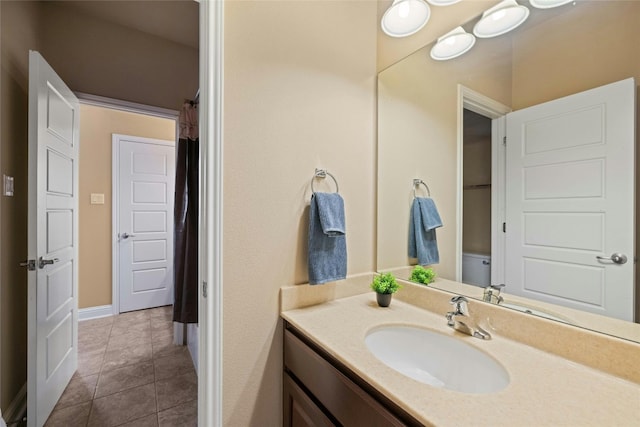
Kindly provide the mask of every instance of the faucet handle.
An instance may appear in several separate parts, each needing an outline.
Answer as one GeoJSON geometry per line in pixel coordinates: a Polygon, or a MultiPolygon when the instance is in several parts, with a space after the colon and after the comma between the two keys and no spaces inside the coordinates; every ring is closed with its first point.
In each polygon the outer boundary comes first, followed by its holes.
{"type": "Polygon", "coordinates": [[[460,302],[468,302],[468,300],[465,296],[459,295],[458,295],[451,298],[450,303],[454,305],[460,302]]]}
{"type": "Polygon", "coordinates": [[[451,298],[450,303],[454,306],[455,310],[455,314],[467,314],[467,305],[468,299],[462,295],[458,295],[451,298]]]}

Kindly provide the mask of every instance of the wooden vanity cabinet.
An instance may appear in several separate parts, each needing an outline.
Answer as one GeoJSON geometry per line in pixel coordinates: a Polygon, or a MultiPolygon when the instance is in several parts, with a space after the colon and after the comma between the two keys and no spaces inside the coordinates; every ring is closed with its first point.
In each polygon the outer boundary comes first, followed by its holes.
{"type": "Polygon", "coordinates": [[[285,321],[284,328],[283,421],[284,427],[331,426],[355,426],[379,427],[394,426],[422,426],[420,423],[323,350],[314,344],[300,332],[285,321]]]}

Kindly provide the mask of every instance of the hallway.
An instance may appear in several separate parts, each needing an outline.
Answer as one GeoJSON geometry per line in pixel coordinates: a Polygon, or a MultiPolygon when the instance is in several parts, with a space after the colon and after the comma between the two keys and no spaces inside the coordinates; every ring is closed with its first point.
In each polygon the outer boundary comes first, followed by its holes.
{"type": "Polygon", "coordinates": [[[173,328],[171,320],[172,305],[150,309],[125,313],[120,315],[80,322],[78,329],[78,369],[45,425],[46,427],[67,426],[134,426],[138,427],[165,426],[197,426],[197,375],[187,347],[172,345],[173,328]]]}

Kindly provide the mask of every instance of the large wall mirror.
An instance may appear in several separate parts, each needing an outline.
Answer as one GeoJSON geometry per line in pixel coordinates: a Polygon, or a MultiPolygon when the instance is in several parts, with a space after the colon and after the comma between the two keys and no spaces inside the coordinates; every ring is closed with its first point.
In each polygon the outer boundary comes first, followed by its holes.
{"type": "MultiPolygon", "coordinates": [[[[414,195],[414,178],[426,182],[444,225],[436,230],[440,262],[433,267],[440,279],[432,285],[482,300],[487,285],[505,284],[501,305],[640,342],[640,302],[640,293],[635,280],[635,200],[639,181],[634,174],[637,112],[635,105],[640,79],[640,2],[583,0],[552,9],[536,9],[519,0],[532,11],[528,20],[511,33],[490,39],[478,39],[474,47],[461,57],[447,61],[431,60],[429,44],[378,74],[378,197],[377,270],[394,271],[405,280],[417,260],[407,256],[410,209],[414,195]],[[614,233],[629,237],[625,265],[606,259],[619,250],[613,246],[614,233]],[[573,95],[600,88],[602,97],[583,108],[574,103],[589,99],[573,95]],[[504,236],[518,236],[526,250],[514,258],[513,242],[504,236]],[[550,128],[565,134],[559,146],[551,147],[550,128]],[[537,139],[512,143],[512,134],[534,135],[537,139]],[[529,153],[540,163],[523,163],[517,168],[514,163],[529,153]],[[622,154],[613,144],[625,137],[629,143],[622,154]],[[573,156],[580,146],[588,146],[580,158],[573,156]],[[566,108],[570,110],[545,110],[541,105],[566,108]],[[618,191],[616,205],[605,205],[618,191]],[[568,291],[557,283],[574,282],[568,291]],[[513,201],[524,205],[514,214],[513,201]],[[624,112],[607,101],[624,104],[624,112]],[[579,137],[567,130],[573,125],[579,137]],[[508,135],[506,149],[501,141],[508,135]]],[[[461,24],[470,33],[476,20],[461,24]]],[[[426,197],[424,186],[415,190],[426,197]]]]}

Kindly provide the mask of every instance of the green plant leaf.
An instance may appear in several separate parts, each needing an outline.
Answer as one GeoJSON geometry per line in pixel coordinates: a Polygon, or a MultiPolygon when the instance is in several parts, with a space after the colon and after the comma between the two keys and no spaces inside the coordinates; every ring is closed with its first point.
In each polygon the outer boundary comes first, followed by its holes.
{"type": "Polygon", "coordinates": [[[432,268],[424,268],[423,266],[417,265],[412,271],[409,279],[410,281],[422,284],[427,285],[435,281],[436,273],[432,268]]]}
{"type": "Polygon", "coordinates": [[[374,277],[373,281],[370,286],[372,290],[378,293],[385,294],[392,294],[402,287],[397,283],[396,279],[392,273],[387,273],[385,274],[381,274],[374,277]]]}

